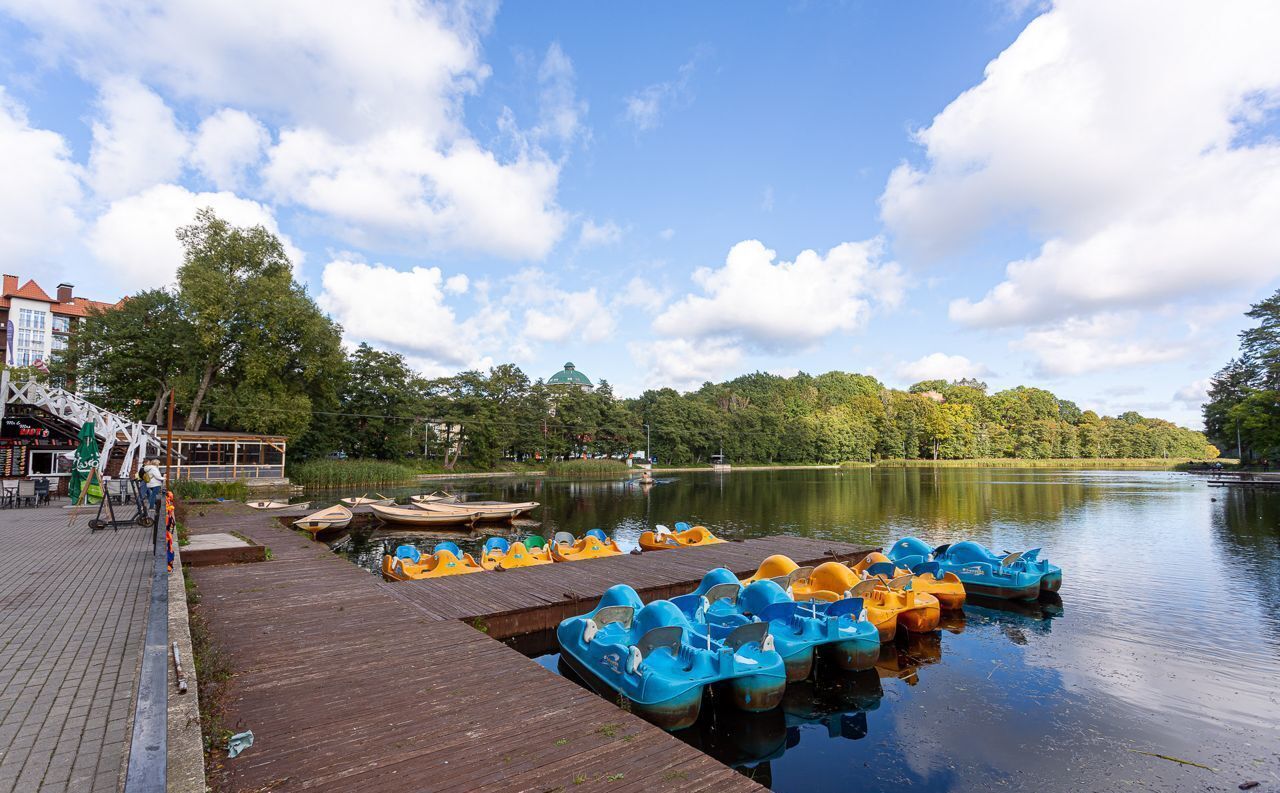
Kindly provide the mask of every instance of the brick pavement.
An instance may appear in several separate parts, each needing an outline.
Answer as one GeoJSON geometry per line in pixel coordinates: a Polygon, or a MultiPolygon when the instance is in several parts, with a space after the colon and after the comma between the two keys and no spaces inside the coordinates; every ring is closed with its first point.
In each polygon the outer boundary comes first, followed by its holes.
{"type": "Polygon", "coordinates": [[[128,752],[129,729],[145,635],[151,565],[151,529],[138,527],[89,533],[87,509],[68,526],[69,511],[55,506],[0,510],[0,791],[119,791],[128,752]]]}

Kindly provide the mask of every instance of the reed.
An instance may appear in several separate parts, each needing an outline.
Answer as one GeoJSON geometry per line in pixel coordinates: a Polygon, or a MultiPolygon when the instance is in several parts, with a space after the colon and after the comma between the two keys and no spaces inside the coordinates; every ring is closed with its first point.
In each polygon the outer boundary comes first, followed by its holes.
{"type": "Polygon", "coordinates": [[[220,499],[243,501],[249,498],[249,490],[244,481],[216,482],[208,482],[185,479],[179,479],[171,483],[170,489],[180,501],[195,501],[220,499]]]}
{"type": "MultiPolygon", "coordinates": [[[[972,459],[938,460],[924,459],[886,459],[876,462],[876,467],[892,468],[921,467],[994,468],[1061,468],[1094,469],[1173,468],[1188,462],[1188,458],[1060,458],[1038,459],[1016,458],[976,458],[972,459]]],[[[848,467],[858,467],[866,464],[852,463],[848,467]]]]}
{"type": "Polygon", "coordinates": [[[290,466],[288,474],[294,484],[314,488],[339,488],[369,485],[373,486],[409,483],[416,481],[415,471],[410,467],[393,462],[367,459],[349,459],[345,460],[314,460],[290,466]]]}
{"type": "Polygon", "coordinates": [[[591,478],[615,477],[627,474],[628,468],[623,461],[609,459],[574,459],[570,460],[555,460],[548,463],[546,467],[546,475],[554,477],[591,478]]]}

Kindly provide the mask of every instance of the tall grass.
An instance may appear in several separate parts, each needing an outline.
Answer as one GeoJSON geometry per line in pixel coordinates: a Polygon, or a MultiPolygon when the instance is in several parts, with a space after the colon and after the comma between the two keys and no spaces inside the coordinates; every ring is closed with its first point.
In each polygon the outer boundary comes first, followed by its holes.
{"type": "Polygon", "coordinates": [[[548,463],[546,470],[547,476],[580,478],[613,477],[623,475],[629,470],[623,461],[608,459],[576,459],[574,460],[555,460],[548,463]]]}
{"type": "MultiPolygon", "coordinates": [[[[974,467],[1009,468],[1096,468],[1101,469],[1162,467],[1170,469],[1187,462],[1188,458],[1059,458],[1039,459],[1017,458],[977,458],[971,459],[936,460],[926,459],[887,459],[878,461],[875,465],[879,467],[974,467]]],[[[861,465],[853,462],[850,467],[861,465]]]]}
{"type": "Polygon", "coordinates": [[[184,501],[209,500],[220,498],[242,501],[248,499],[249,491],[244,481],[218,482],[208,482],[185,479],[177,479],[171,483],[171,489],[177,498],[184,501]]]}
{"type": "Polygon", "coordinates": [[[410,483],[416,480],[415,471],[410,467],[392,462],[366,459],[326,460],[303,462],[289,467],[288,474],[294,484],[317,488],[336,488],[369,485],[388,485],[410,483]]]}

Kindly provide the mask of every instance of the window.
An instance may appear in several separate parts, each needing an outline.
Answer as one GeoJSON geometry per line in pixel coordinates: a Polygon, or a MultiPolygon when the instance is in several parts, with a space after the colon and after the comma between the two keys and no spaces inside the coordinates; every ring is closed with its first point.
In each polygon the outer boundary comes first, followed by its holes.
{"type": "Polygon", "coordinates": [[[51,349],[56,352],[66,350],[68,346],[67,337],[55,335],[51,337],[51,349]]]}
{"type": "Polygon", "coordinates": [[[284,448],[283,444],[263,444],[263,459],[262,464],[270,466],[279,466],[283,465],[284,453],[284,448]]]}
{"type": "Polygon", "coordinates": [[[46,312],[23,308],[19,312],[19,321],[16,335],[15,354],[16,363],[20,366],[27,366],[32,364],[37,360],[45,358],[45,320],[46,312]]]}
{"type": "Polygon", "coordinates": [[[237,459],[237,465],[262,465],[262,444],[255,442],[241,442],[238,444],[237,459]]]}
{"type": "Polygon", "coordinates": [[[71,473],[73,462],[71,458],[74,453],[70,451],[64,451],[32,450],[30,454],[30,465],[29,472],[31,476],[66,476],[71,473]]]}
{"type": "Polygon", "coordinates": [[[71,320],[70,317],[58,315],[54,315],[52,318],[52,329],[54,333],[69,333],[71,320]]]}

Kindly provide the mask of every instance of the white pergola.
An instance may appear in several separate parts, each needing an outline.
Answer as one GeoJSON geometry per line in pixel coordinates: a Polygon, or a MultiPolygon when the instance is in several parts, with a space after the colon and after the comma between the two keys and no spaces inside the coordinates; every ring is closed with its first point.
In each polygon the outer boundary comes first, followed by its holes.
{"type": "Polygon", "coordinates": [[[11,382],[9,370],[4,370],[0,375],[0,421],[4,418],[8,404],[33,405],[79,428],[89,421],[94,423],[95,435],[102,441],[98,469],[104,472],[111,452],[116,444],[127,444],[121,467],[121,476],[130,476],[135,461],[145,459],[150,448],[161,449],[163,445],[157,435],[156,426],[137,422],[94,405],[76,394],[32,380],[24,383],[11,382]]]}

